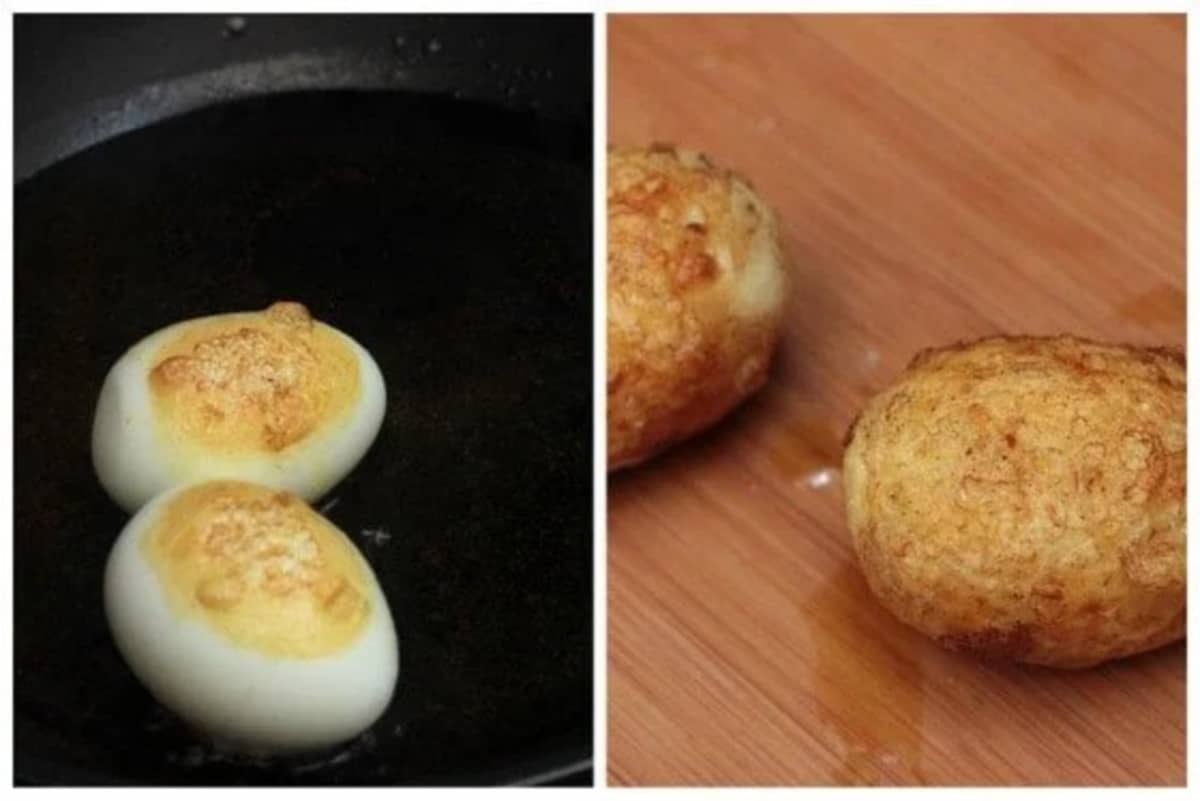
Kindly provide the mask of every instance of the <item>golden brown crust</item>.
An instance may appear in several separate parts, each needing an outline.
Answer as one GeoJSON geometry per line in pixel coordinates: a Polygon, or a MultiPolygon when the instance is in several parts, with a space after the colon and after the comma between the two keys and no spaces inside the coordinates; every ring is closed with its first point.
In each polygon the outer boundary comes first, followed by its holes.
{"type": "Polygon", "coordinates": [[[783,259],[774,216],[746,182],[697,154],[661,144],[645,149],[611,148],[608,161],[608,460],[610,469],[637,462],[715,422],[765,382],[781,319],[785,287],[783,259]]]}
{"type": "Polygon", "coordinates": [[[161,579],[176,612],[205,620],[211,628],[238,644],[261,652],[298,657],[316,657],[335,652],[353,640],[365,625],[369,611],[367,599],[369,577],[361,567],[352,546],[340,532],[298,498],[291,494],[244,482],[216,481],[191,486],[169,501],[142,542],[143,551],[161,579]]]}
{"type": "Polygon", "coordinates": [[[279,301],[260,313],[227,315],[195,321],[160,349],[148,379],[163,425],[190,441],[222,450],[278,452],[306,437],[325,422],[347,411],[359,395],[358,361],[348,346],[330,330],[316,324],[303,304],[279,301]]]}
{"type": "Polygon", "coordinates": [[[1111,345],[1067,337],[995,337],[920,352],[896,383],[870,401],[848,433],[844,462],[848,517],[855,548],[872,589],[895,615],[949,647],[1040,664],[1078,668],[1146,650],[1183,637],[1185,612],[1186,374],[1182,350],[1111,345]]]}

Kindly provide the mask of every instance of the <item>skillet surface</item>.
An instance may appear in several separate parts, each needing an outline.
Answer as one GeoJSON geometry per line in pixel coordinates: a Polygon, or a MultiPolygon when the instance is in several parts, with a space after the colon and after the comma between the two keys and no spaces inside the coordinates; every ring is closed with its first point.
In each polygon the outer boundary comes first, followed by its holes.
{"type": "Polygon", "coordinates": [[[280,95],[212,107],[112,139],[48,168],[17,187],[15,253],[15,773],[21,781],[62,784],[478,784],[522,781],[587,760],[591,751],[591,130],[471,104],[398,93],[329,92],[280,95]],[[108,549],[127,518],[102,492],[92,472],[88,443],[94,403],[107,368],[137,339],[168,323],[209,313],[260,308],[279,298],[298,300],[370,349],[388,381],[388,408],[381,434],[359,467],[317,506],[356,540],[378,575],[396,618],[402,653],[397,696],[380,722],[354,744],[310,757],[257,762],[215,754],[159,707],[129,672],[111,642],[101,607],[101,577],[108,549]]]}

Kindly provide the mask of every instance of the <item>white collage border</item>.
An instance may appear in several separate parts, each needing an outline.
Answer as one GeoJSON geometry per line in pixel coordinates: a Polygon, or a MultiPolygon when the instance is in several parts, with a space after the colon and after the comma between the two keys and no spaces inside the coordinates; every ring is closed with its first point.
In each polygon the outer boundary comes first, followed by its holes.
{"type": "MultiPolygon", "coordinates": [[[[1187,2],[1156,3],[1149,8],[1142,4],[1106,2],[963,2],[750,2],[599,0],[588,2],[555,2],[474,0],[333,2],[258,0],[234,4],[183,2],[31,2],[4,0],[5,19],[0,27],[0,86],[5,112],[0,128],[0,179],[11,188],[13,173],[13,13],[165,13],[170,12],[239,13],[399,13],[570,12],[594,14],[594,309],[603,310],[605,294],[605,142],[607,127],[607,14],[618,13],[1010,12],[1189,12],[1187,2]]],[[[590,793],[660,799],[730,797],[840,799],[865,797],[923,798],[932,793],[953,793],[954,801],[973,801],[998,797],[1061,798],[1078,794],[1078,789],[1010,788],[980,789],[870,788],[722,789],[604,789],[606,769],[607,608],[606,485],[605,391],[605,327],[602,313],[593,314],[594,343],[593,478],[594,539],[595,725],[594,767],[597,789],[472,789],[366,788],[353,793],[402,793],[405,797],[508,798],[513,794],[578,798],[590,793]]],[[[1,213],[4,224],[0,263],[0,397],[0,561],[0,619],[6,626],[0,645],[0,786],[13,787],[12,646],[13,518],[13,192],[4,191],[1,213]]],[[[221,793],[223,798],[320,794],[329,797],[346,789],[215,788],[169,791],[193,796],[221,793]]],[[[1088,790],[1106,796],[1157,795],[1183,798],[1187,789],[1124,788],[1088,790]]],[[[54,799],[82,792],[136,794],[166,792],[160,789],[126,790],[47,789],[23,790],[54,799]]],[[[1198,96],[1195,80],[1188,80],[1188,130],[1193,132],[1198,96]]],[[[1188,350],[1194,352],[1199,337],[1194,306],[1188,305],[1188,350]]],[[[1196,148],[1188,137],[1188,197],[1194,196],[1196,148]]],[[[1198,776],[1195,737],[1188,740],[1188,785],[1198,776]]],[[[1188,662],[1188,720],[1194,720],[1194,663],[1188,662]]],[[[1195,241],[1197,216],[1194,203],[1188,203],[1188,241],[1195,241]]],[[[1198,47],[1188,47],[1188,76],[1196,77],[1198,47]]],[[[1188,517],[1197,518],[1194,492],[1188,498],[1188,517]]],[[[1188,432],[1189,447],[1194,453],[1197,438],[1194,426],[1188,432]]],[[[1187,276],[1192,278],[1195,260],[1189,252],[1187,276]]],[[[1195,404],[1189,399],[1189,417],[1195,420],[1195,404]]],[[[1189,555],[1189,573],[1199,560],[1189,555]]],[[[1195,601],[1196,591],[1193,582],[1188,600],[1195,601]]]]}

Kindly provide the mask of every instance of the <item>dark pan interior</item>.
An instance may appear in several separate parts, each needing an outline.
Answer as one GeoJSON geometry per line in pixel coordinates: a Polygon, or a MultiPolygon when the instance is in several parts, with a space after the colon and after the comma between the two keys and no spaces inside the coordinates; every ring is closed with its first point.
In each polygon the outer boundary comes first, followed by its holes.
{"type": "Polygon", "coordinates": [[[590,129],[456,101],[398,93],[331,92],[278,95],[213,107],[121,136],[52,166],[16,187],[15,286],[15,769],[18,780],[37,783],[270,784],[474,784],[530,780],[590,758],[592,686],[591,489],[591,202],[590,129]],[[320,318],[352,335],[372,352],[387,379],[389,398],[383,429],[363,463],[317,506],[354,538],[374,567],[397,619],[402,671],[395,699],[382,720],[354,744],[310,757],[255,761],[216,755],[163,712],[126,668],[112,644],[102,612],[101,576],[108,549],[127,518],[103,493],[92,472],[88,442],[94,403],[107,368],[138,338],[168,323],[208,313],[260,308],[281,297],[302,301],[320,318]]]}

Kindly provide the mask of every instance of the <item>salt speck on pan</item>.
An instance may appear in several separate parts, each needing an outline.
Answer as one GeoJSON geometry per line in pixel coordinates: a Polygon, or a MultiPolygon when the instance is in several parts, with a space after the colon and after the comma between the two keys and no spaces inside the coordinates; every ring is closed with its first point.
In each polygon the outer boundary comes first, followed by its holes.
{"type": "Polygon", "coordinates": [[[389,542],[392,536],[386,529],[381,527],[377,528],[366,528],[361,531],[361,536],[370,544],[377,547],[381,547],[389,542]]]}
{"type": "Polygon", "coordinates": [[[247,26],[247,22],[245,18],[241,16],[230,16],[225,21],[224,36],[229,37],[239,37],[246,32],[247,26]]]}
{"type": "Polygon", "coordinates": [[[805,482],[811,489],[821,490],[831,486],[838,479],[839,471],[835,468],[823,468],[812,473],[805,477],[805,482]]]}
{"type": "Polygon", "coordinates": [[[322,515],[326,515],[331,510],[340,502],[340,496],[335,496],[324,503],[318,510],[322,515]]]}

